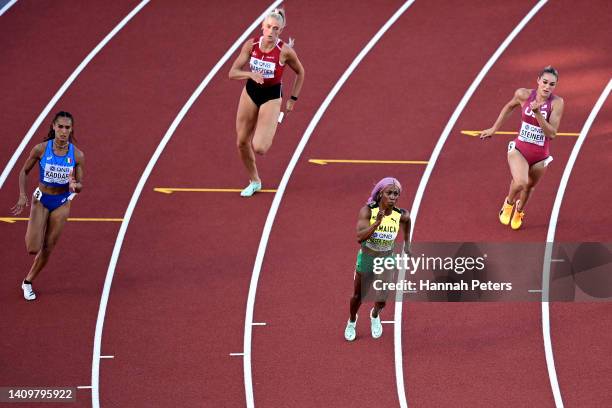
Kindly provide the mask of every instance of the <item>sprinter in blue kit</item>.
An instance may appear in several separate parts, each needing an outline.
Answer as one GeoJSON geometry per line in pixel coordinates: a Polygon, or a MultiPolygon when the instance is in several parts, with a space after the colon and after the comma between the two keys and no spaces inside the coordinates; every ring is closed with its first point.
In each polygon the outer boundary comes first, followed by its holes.
{"type": "Polygon", "coordinates": [[[82,190],[84,155],[74,144],[74,119],[70,113],[62,111],[55,115],[48,134],[44,141],[33,148],[19,174],[19,198],[12,210],[13,215],[19,215],[28,203],[28,198],[26,192],[26,177],[38,161],[39,167],[39,184],[32,196],[32,204],[25,239],[27,252],[36,256],[34,262],[21,285],[25,300],[36,300],[36,295],[32,287],[32,282],[47,263],[51,253],[59,238],[70,211],[71,202],[75,195],[82,190]]]}

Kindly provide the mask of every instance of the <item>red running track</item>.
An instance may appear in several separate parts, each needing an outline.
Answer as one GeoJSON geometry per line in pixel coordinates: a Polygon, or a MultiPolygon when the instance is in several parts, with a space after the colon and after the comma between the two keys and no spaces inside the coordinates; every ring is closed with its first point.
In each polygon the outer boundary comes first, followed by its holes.
{"type": "MultiPolygon", "coordinates": [[[[426,160],[457,102],[484,62],[533,4],[492,5],[485,1],[454,9],[443,3],[416,2],[364,60],[327,111],[297,166],[274,226],[259,285],[254,319],[268,324],[253,330],[253,379],[257,406],[397,406],[391,325],[378,343],[368,337],[367,304],[362,307],[358,342],[348,345],[342,338],[356,250],[353,239],[356,214],[372,183],[387,174],[397,174],[405,188],[400,204],[409,209],[423,167],[377,166],[355,168],[341,165],[318,167],[306,162],[308,158],[373,158],[426,160]],[[390,87],[378,78],[393,78],[390,87]]],[[[272,195],[260,194],[246,201],[235,194],[158,194],[153,187],[241,187],[246,181],[234,147],[233,121],[241,83],[225,80],[226,64],[179,128],[147,184],[130,225],[113,284],[101,352],[116,357],[101,363],[101,406],[243,406],[242,359],[227,354],[241,351],[245,299],[259,237],[272,195]]],[[[86,191],[75,202],[72,216],[121,217],[143,168],[171,121],[201,79],[245,27],[268,5],[262,2],[214,5],[192,2],[179,9],[152,2],[101,52],[57,106],[75,107],[81,146],[87,155],[86,191]]],[[[516,86],[527,86],[539,68],[555,59],[561,72],[559,91],[568,105],[561,128],[578,132],[607,79],[610,55],[603,23],[575,26],[575,22],[604,18],[561,2],[548,5],[517,39],[481,85],[449,139],[427,189],[415,233],[417,240],[514,240],[518,236],[496,225],[495,213],[507,184],[503,136],[483,145],[458,133],[458,129],[487,127],[516,86]],[[451,198],[471,190],[476,178],[483,187],[481,200],[452,200],[453,208],[464,214],[491,214],[491,222],[478,222],[480,229],[466,229],[464,218],[439,220],[451,198]],[[543,31],[557,39],[542,53],[530,48],[543,31]],[[590,57],[589,70],[575,62],[590,57]]],[[[409,406],[500,406],[500,389],[508,406],[550,406],[552,402],[543,356],[538,303],[521,305],[407,304],[404,310],[404,348],[406,384],[409,406]]],[[[2,258],[6,269],[2,297],[2,360],[0,384],[81,386],[90,380],[91,348],[100,292],[118,225],[69,223],[54,258],[38,280],[40,300],[28,305],[16,288],[31,260],[23,252],[24,223],[3,225],[3,247],[14,256],[2,258]]],[[[290,3],[287,35],[293,36],[309,76],[297,109],[279,129],[273,150],[259,164],[266,188],[275,187],[301,134],[332,85],[371,36],[399,5],[382,2],[365,6],[328,2],[290,3]],[[323,63],[319,45],[323,44],[333,57],[323,63]]],[[[608,304],[552,305],[553,345],[566,406],[602,406],[609,398],[609,317],[608,304]]],[[[606,150],[610,123],[605,118],[595,124],[580,157],[565,197],[575,210],[561,211],[558,239],[607,238],[605,211],[592,212],[579,197],[596,192],[605,203],[606,189],[595,189],[593,154],[606,150]]],[[[518,235],[520,241],[544,240],[553,196],[572,142],[561,138],[553,143],[555,161],[529,207],[528,227],[518,235]]],[[[48,99],[41,98],[26,105],[29,111],[13,122],[23,134],[48,99]]],[[[0,198],[5,209],[14,204],[17,174],[14,170],[0,198]]],[[[52,95],[65,77],[39,81],[52,95]]],[[[80,391],[77,406],[89,406],[89,393],[80,391]]],[[[599,116],[609,118],[609,102],[599,116]]],[[[19,10],[20,1],[2,20],[19,10]]],[[[393,319],[391,306],[382,318],[393,319]]]]}
{"type": "MultiPolygon", "coordinates": [[[[425,194],[414,237],[418,241],[448,241],[545,242],[553,202],[560,178],[576,138],[560,137],[552,143],[553,162],[529,203],[525,228],[518,233],[500,225],[495,216],[507,191],[509,172],[504,158],[509,137],[499,136],[486,143],[460,134],[462,129],[482,129],[491,125],[516,88],[534,86],[537,73],[544,65],[553,64],[561,72],[556,93],[565,98],[566,107],[561,126],[562,132],[579,132],[591,109],[610,77],[610,60],[604,25],[598,24],[592,9],[575,7],[572,2],[555,2],[546,5],[508,48],[483,82],[462,115],[445,146],[425,194]],[[533,42],[535,38],[544,39],[545,49],[533,42]]],[[[404,364],[410,399],[418,405],[439,406],[447,403],[450,395],[459,406],[499,406],[503,394],[503,406],[554,406],[545,360],[542,338],[540,302],[505,304],[414,304],[405,311],[404,364]],[[433,333],[427,339],[422,333],[433,333]],[[431,375],[422,376],[426,369],[431,375]]],[[[603,406],[598,403],[610,398],[605,385],[609,381],[596,372],[574,371],[571,367],[583,366],[584,353],[567,354],[567,347],[555,348],[559,337],[555,324],[558,320],[552,307],[553,353],[564,361],[565,382],[561,384],[561,393],[571,406],[603,406]],[[582,376],[585,391],[569,383],[568,376],[573,378],[579,372],[582,376]]],[[[517,130],[520,121],[515,114],[507,123],[504,130],[517,130]]],[[[596,341],[609,354],[610,348],[606,345],[607,332],[596,341]]],[[[581,305],[568,304],[560,307],[580,314],[581,305]]],[[[533,273],[541,275],[543,259],[539,259],[533,266],[533,273]]],[[[603,232],[602,225],[594,223],[587,228],[596,234],[603,232]]],[[[578,346],[582,335],[578,331],[572,338],[578,346]]],[[[588,161],[588,151],[582,151],[581,158],[588,161]]],[[[564,204],[562,211],[576,214],[564,204]]],[[[579,240],[590,240],[588,233],[579,240]]],[[[600,315],[605,305],[596,308],[600,315]]]]}
{"type": "MultiPolygon", "coordinates": [[[[241,187],[248,181],[235,152],[233,126],[238,97],[243,83],[228,81],[223,74],[211,83],[183,123],[152,174],[133,219],[126,240],[110,302],[103,348],[123,356],[122,361],[103,365],[101,391],[112,389],[117,400],[133,403],[149,396],[163,405],[176,400],[178,394],[168,394],[159,386],[166,381],[168,371],[173,372],[186,405],[200,400],[211,406],[245,406],[242,357],[230,357],[229,353],[242,352],[245,303],[254,259],[264,220],[272,199],[272,195],[260,194],[247,201],[236,194],[175,194],[168,196],[151,191],[156,186],[207,187],[241,187]],[[125,389],[125,377],[146,371],[150,379],[125,389]],[[131,289],[141,273],[141,265],[146,263],[149,280],[137,292],[131,289]],[[154,225],[149,221],[161,208],[173,216],[154,225]],[[126,322],[155,322],[151,325],[138,325],[128,333],[120,330],[126,322]],[[193,174],[194,162],[199,164],[198,176],[187,178],[183,175],[193,174]],[[168,241],[164,236],[180,236],[182,240],[168,241]],[[205,226],[192,220],[206,219],[205,226]],[[137,342],[134,338],[147,338],[148,342],[137,342]]],[[[308,78],[314,78],[304,90],[296,109],[279,128],[273,149],[259,164],[265,188],[276,187],[296,144],[312,116],[335,82],[361,48],[395,9],[381,1],[372,13],[373,26],[363,31],[361,15],[351,3],[335,3],[334,13],[320,15],[327,2],[288,5],[289,25],[284,35],[295,37],[297,50],[306,67],[308,78]],[[321,64],[315,48],[306,45],[324,43],[333,37],[325,49],[334,57],[321,64]],[[355,35],[335,39],[339,25],[355,35]],[[311,22],[320,18],[320,26],[314,31],[311,22]]],[[[222,72],[230,70],[227,63],[222,72]]]]}
{"type": "MultiPolygon", "coordinates": [[[[269,323],[264,329],[254,329],[253,366],[256,401],[265,406],[276,406],[287,400],[291,406],[318,406],[326,403],[332,406],[397,406],[392,325],[385,326],[386,334],[376,342],[369,337],[369,304],[364,304],[359,314],[358,339],[354,344],[346,344],[342,334],[347,317],[357,245],[354,236],[356,217],[372,186],[381,178],[391,174],[399,178],[405,187],[399,205],[409,209],[424,166],[363,166],[331,165],[317,168],[306,162],[307,158],[427,160],[455,105],[488,58],[529,9],[526,5],[514,4],[485,7],[485,2],[459,7],[447,7],[441,2],[416,2],[381,40],[355,72],[326,113],[312,137],[295,171],[272,232],[255,305],[255,320],[269,323]],[[488,21],[487,35],[483,35],[482,21],[488,21]]],[[[449,406],[451,394],[440,395],[446,401],[430,404],[420,393],[432,392],[431,386],[422,385],[439,366],[407,368],[408,403],[417,406],[449,406]],[[416,390],[411,384],[414,375],[421,377],[416,390]]],[[[393,320],[393,308],[392,304],[382,315],[383,319],[393,320]]],[[[422,342],[431,342],[432,334],[424,333],[422,342]]],[[[407,331],[415,327],[410,321],[407,331]]],[[[439,353],[434,347],[429,353],[439,353]]]]}
{"type": "MultiPolygon", "coordinates": [[[[584,406],[595,407],[607,405],[612,397],[612,369],[609,359],[612,341],[612,305],[608,302],[583,301],[551,304],[551,322],[559,383],[563,393],[565,406],[584,406]]],[[[609,137],[612,131],[612,98],[608,98],[598,115],[581,149],[566,190],[557,228],[556,240],[563,242],[598,242],[611,243],[612,237],[609,227],[612,220],[606,204],[610,201],[610,194],[605,181],[606,175],[612,174],[612,160],[609,152],[612,147],[609,137]]],[[[593,49],[588,67],[593,79],[588,96],[598,94],[596,87],[605,85],[605,66],[610,67],[610,44],[601,44],[593,49]]],[[[610,297],[612,285],[608,278],[609,270],[599,270],[607,274],[597,279],[583,273],[578,276],[584,290],[576,289],[576,299],[588,299],[584,293],[610,297]],[[600,282],[595,291],[591,282],[600,282]]],[[[592,24],[597,27],[597,20],[592,24]]],[[[600,16],[591,18],[604,18],[600,16]]]]}
{"type": "MultiPolygon", "coordinates": [[[[87,158],[85,190],[74,203],[72,217],[122,217],[140,174],[169,124],[201,79],[214,65],[240,32],[227,29],[226,23],[242,28],[248,26],[253,18],[240,12],[251,10],[253,15],[261,13],[265,5],[216,5],[194,2],[178,8],[162,3],[150,4],[102,51],[57,105],[71,109],[78,121],[79,143],[87,158]],[[221,21],[215,19],[208,25],[202,22],[221,11],[233,18],[221,21]]],[[[17,254],[6,262],[7,269],[5,295],[9,317],[3,321],[7,340],[5,361],[13,370],[2,372],[2,384],[37,385],[88,385],[90,381],[93,336],[102,285],[117,232],[117,224],[69,224],[56,251],[58,256],[52,259],[37,281],[38,301],[25,305],[18,290],[18,285],[31,261],[23,252],[24,223],[3,226],[6,252],[17,254]],[[41,365],[34,373],[19,351],[25,347],[41,365]]],[[[2,197],[3,209],[12,206],[16,195],[16,171],[14,171],[2,197]]],[[[79,405],[90,405],[89,391],[79,392],[79,405]]]]}
{"type": "MultiPolygon", "coordinates": [[[[3,143],[0,147],[0,162],[3,170],[6,164],[36,118],[74,70],[89,53],[138,3],[137,1],[110,2],[102,1],[74,2],[39,2],[26,0],[15,3],[0,19],[0,86],[2,90],[2,97],[0,101],[0,117],[4,130],[3,143]]],[[[41,131],[47,130],[48,123],[44,122],[41,131]]]]}

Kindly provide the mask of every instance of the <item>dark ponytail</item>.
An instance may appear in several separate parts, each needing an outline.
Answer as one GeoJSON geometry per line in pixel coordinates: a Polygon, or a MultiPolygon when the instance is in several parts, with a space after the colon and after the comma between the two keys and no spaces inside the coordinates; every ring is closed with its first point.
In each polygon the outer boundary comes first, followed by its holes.
{"type": "Polygon", "coordinates": [[[59,111],[54,117],[50,126],[49,132],[44,140],[45,141],[51,140],[55,138],[55,132],[53,128],[53,123],[54,125],[58,118],[62,117],[67,118],[71,120],[71,126],[72,126],[69,138],[69,142],[72,143],[76,142],[76,139],[74,135],[74,119],[71,113],[64,111],[59,111]]]}

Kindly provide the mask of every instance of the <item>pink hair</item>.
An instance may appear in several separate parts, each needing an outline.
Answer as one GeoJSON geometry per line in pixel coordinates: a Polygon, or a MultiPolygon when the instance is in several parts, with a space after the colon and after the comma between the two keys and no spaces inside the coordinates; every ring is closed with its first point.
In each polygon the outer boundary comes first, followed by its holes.
{"type": "Polygon", "coordinates": [[[379,198],[378,196],[382,190],[387,187],[393,185],[397,186],[401,192],[402,188],[400,182],[396,179],[392,177],[385,177],[377,183],[374,187],[366,204],[373,204],[378,202],[379,198]]]}

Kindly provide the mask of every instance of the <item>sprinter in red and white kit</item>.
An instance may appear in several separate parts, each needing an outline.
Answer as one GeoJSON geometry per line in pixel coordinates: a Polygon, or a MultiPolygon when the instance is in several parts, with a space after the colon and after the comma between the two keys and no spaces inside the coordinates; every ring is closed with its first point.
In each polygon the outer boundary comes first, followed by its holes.
{"type": "Polygon", "coordinates": [[[525,206],[535,186],[546,171],[546,167],[552,160],[549,151],[550,140],[555,138],[562,118],[564,106],[564,100],[552,93],[558,83],[558,71],[551,66],[547,66],[540,73],[537,80],[538,89],[529,89],[521,88],[516,91],[513,98],[503,107],[495,123],[492,127],[481,132],[480,138],[485,139],[492,136],[499,128],[517,106],[522,106],[522,122],[518,137],[509,143],[508,150],[508,161],[512,177],[508,194],[499,213],[499,221],[505,225],[510,225],[512,229],[517,230],[522,226],[525,206]]]}
{"type": "Polygon", "coordinates": [[[241,196],[249,197],[261,189],[262,185],[255,162],[255,153],[263,155],[268,151],[272,144],[279,118],[282,100],[281,79],[285,65],[289,66],[297,75],[285,107],[288,115],[292,110],[301,90],[304,79],[304,69],[292,46],[292,40],[288,45],[278,38],[286,24],[286,15],[283,9],[276,9],[267,15],[262,24],[262,36],[247,40],[244,44],[240,53],[230,69],[229,78],[237,80],[248,79],[239,101],[236,121],[237,145],[241,158],[249,176],[249,185],[241,192],[241,196]],[[248,62],[249,70],[242,69],[248,62]]]}

